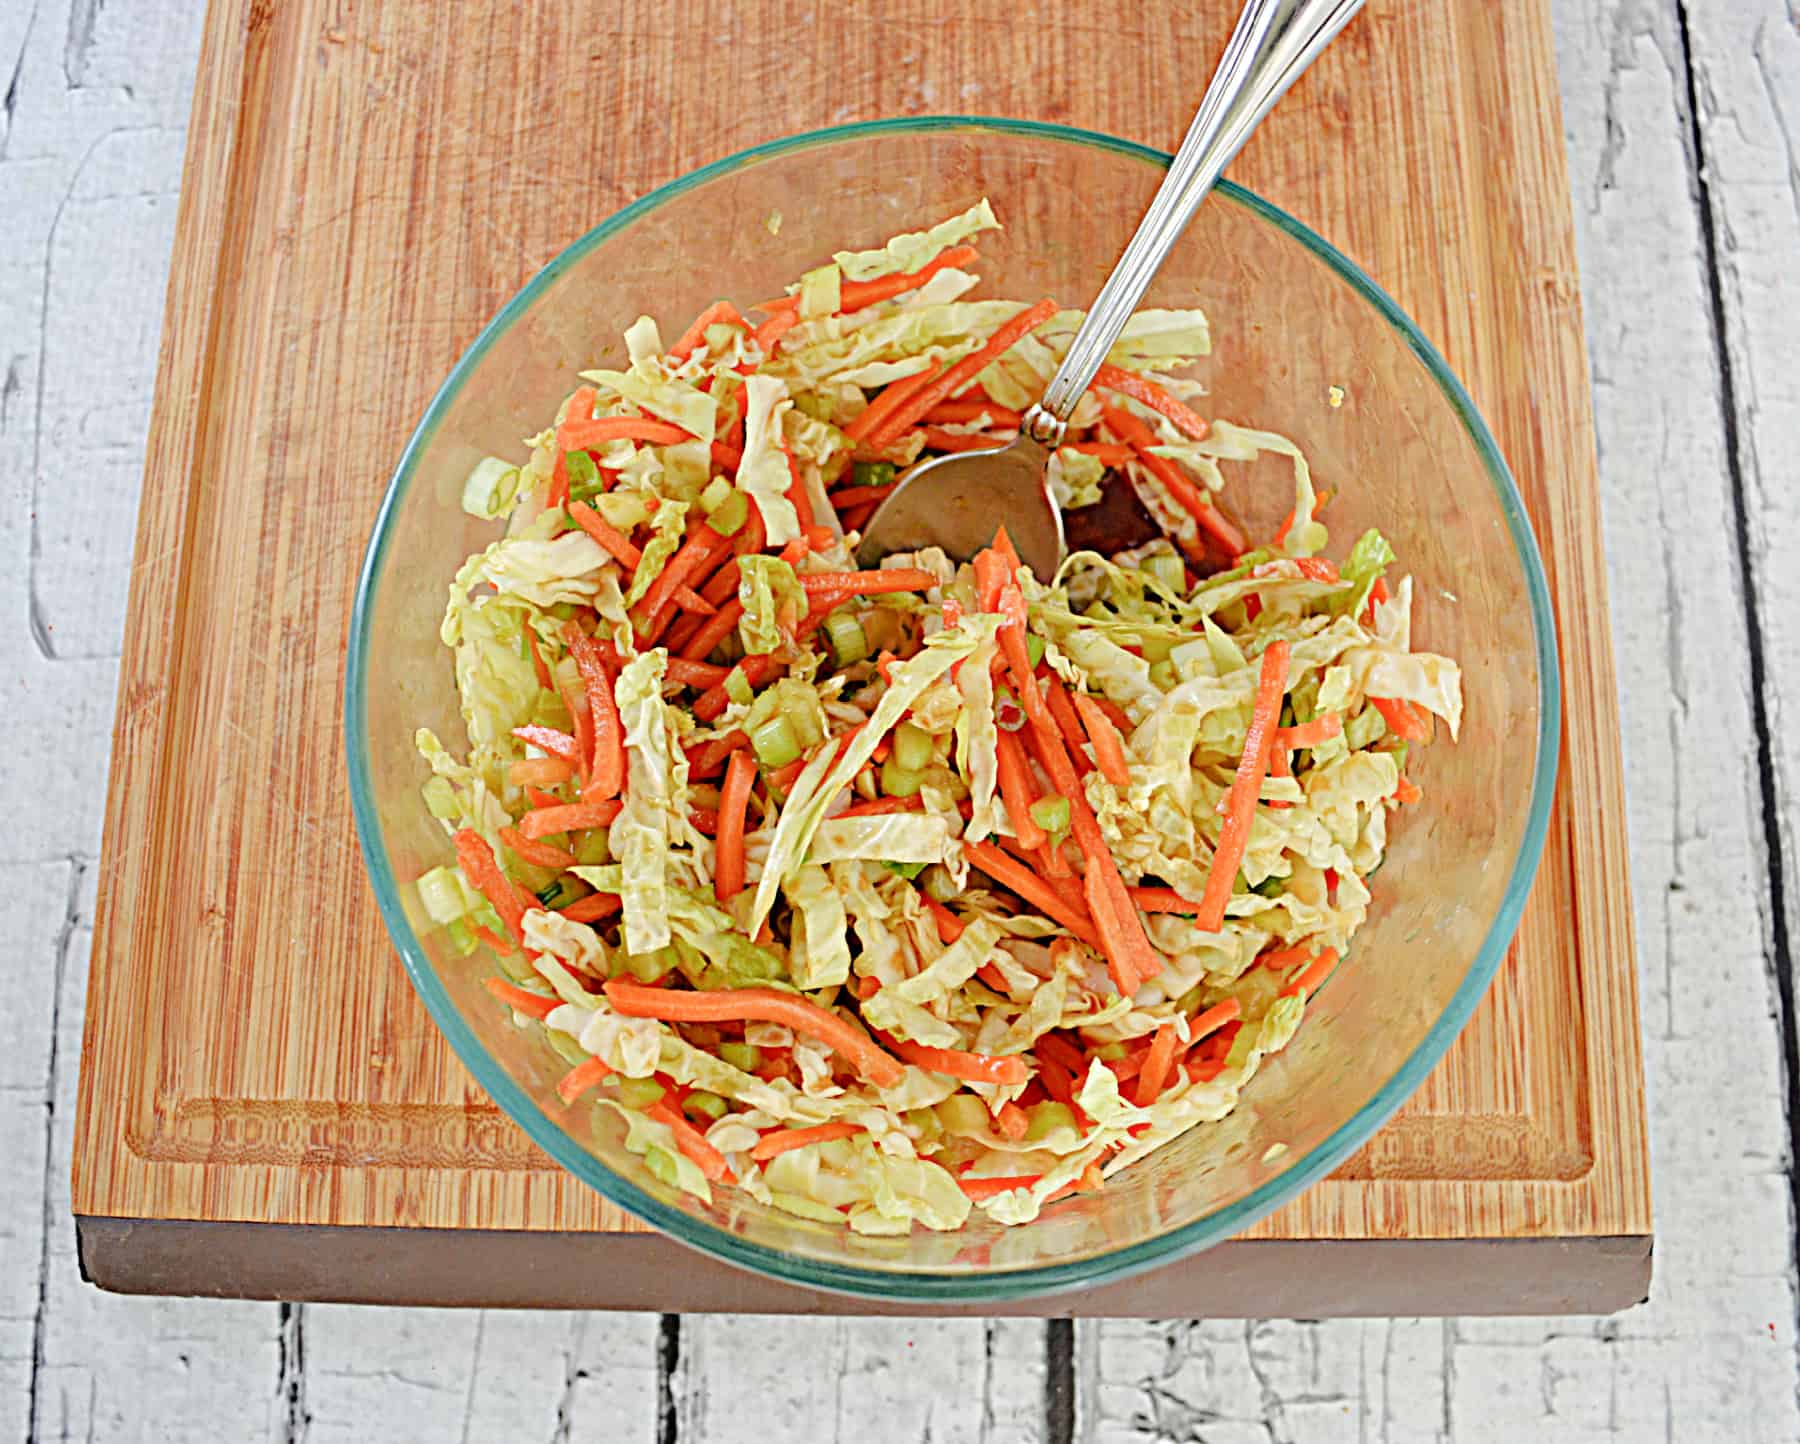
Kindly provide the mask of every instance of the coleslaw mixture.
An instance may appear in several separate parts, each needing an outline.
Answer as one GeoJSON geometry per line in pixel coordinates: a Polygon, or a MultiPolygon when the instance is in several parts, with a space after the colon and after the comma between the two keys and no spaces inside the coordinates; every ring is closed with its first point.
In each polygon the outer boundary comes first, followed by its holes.
{"type": "Polygon", "coordinates": [[[1020,566],[1003,534],[969,566],[928,550],[857,569],[855,536],[902,469],[920,456],[1001,442],[1042,391],[1081,319],[1053,303],[972,298],[977,235],[998,225],[987,203],[872,251],[841,252],[748,318],[720,301],[669,345],[648,316],[626,330],[626,369],[588,371],[522,466],[488,458],[467,479],[464,508],[507,526],[455,576],[443,624],[468,732],[462,757],[422,729],[426,802],[453,837],[458,861],[418,879],[422,908],[462,954],[491,950],[495,999],[568,1061],[563,1101],[615,1110],[652,1175],[704,1199],[728,1185],[781,1209],[875,1235],[961,1227],[974,1210],[1015,1225],[1231,1109],[1263,1058],[1286,1044],[1365,917],[1392,810],[1420,796],[1405,775],[1409,749],[1461,720],[1457,665],[1410,646],[1411,581],[1387,581],[1392,550],[1371,530],[1334,564],[1306,459],[1283,437],[1195,413],[1203,388],[1182,373],[1210,348],[1205,316],[1189,309],[1135,315],[1051,460],[1051,485],[1065,509],[1094,505],[1109,472],[1121,473],[1164,536],[1113,557],[1078,551],[1049,579],[1020,566]],[[1292,463],[1294,506],[1280,534],[1254,549],[1213,501],[1232,468],[1270,452],[1292,463]]]}

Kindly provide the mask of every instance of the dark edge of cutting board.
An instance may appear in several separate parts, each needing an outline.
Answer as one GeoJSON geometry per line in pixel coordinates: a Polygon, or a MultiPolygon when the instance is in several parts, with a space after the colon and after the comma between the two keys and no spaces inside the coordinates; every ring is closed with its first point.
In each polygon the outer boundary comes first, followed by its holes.
{"type": "Polygon", "coordinates": [[[657,1310],[667,1305],[670,1276],[681,1277],[684,1312],[729,1313],[1067,1317],[1281,1317],[1605,1314],[1644,1302],[1651,1274],[1652,1237],[1645,1235],[1528,1239],[1286,1241],[1234,1239],[1172,1267],[1079,1293],[995,1304],[905,1305],[808,1290],[752,1275],[653,1234],[605,1235],[571,1232],[484,1231],[132,1219],[79,1215],[75,1219],[81,1274],[88,1282],[113,1293],[436,1306],[657,1310]]]}

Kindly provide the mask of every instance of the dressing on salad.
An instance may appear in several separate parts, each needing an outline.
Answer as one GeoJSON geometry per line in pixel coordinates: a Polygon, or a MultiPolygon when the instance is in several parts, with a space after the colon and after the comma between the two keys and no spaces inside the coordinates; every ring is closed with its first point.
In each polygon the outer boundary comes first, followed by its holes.
{"type": "Polygon", "coordinates": [[[571,1065],[559,1089],[566,1105],[614,1109],[650,1174],[704,1199],[729,1186],[786,1211],[875,1234],[958,1228],[976,1211],[1015,1225],[1231,1109],[1262,1059],[1285,1045],[1365,917],[1392,810],[1420,798],[1406,774],[1409,749],[1461,720],[1456,663],[1410,647],[1411,581],[1390,582],[1391,548],[1370,530],[1335,564],[1306,459],[1283,437],[1196,413],[1204,388],[1183,373],[1210,348],[1199,310],[1144,310],[1129,323],[1051,460],[1050,483],[1065,510],[1088,507],[1120,476],[1164,535],[1114,556],[1075,552],[1051,579],[1020,567],[1003,533],[969,566],[928,550],[857,569],[854,540],[901,470],[921,456],[1002,442],[1041,393],[1081,319],[1053,303],[972,298],[977,237],[999,225],[987,202],[873,251],[841,252],[747,316],[723,301],[668,344],[648,316],[625,331],[626,369],[589,371],[520,467],[491,457],[470,472],[463,507],[507,528],[454,577],[443,624],[468,732],[462,757],[421,729],[428,806],[452,836],[458,860],[418,879],[422,908],[464,956],[485,947],[499,966],[489,991],[571,1065]],[[1231,468],[1270,452],[1292,463],[1293,509],[1277,536],[1254,548],[1214,502],[1231,468]]]}

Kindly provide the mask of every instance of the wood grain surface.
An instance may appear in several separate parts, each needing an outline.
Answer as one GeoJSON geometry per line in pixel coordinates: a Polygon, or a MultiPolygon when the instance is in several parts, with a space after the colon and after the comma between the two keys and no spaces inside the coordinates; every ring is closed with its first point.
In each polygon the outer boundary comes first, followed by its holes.
{"type": "MultiPolygon", "coordinates": [[[[878,115],[956,111],[975,76],[985,110],[1085,126],[1167,146],[1184,127],[1233,6],[1221,0],[1089,17],[996,0],[838,6],[830,26],[793,26],[788,8],[757,0],[721,10],[702,54],[664,6],[458,6],[449,17],[419,6],[215,0],[203,40],[124,646],[77,1120],[73,1210],[90,1216],[494,1228],[638,1228],[538,1155],[469,1080],[412,995],[361,876],[338,737],[350,589],[387,472],[431,392],[486,319],[536,268],[601,216],[707,159],[792,131],[878,115]]],[[[1555,599],[1566,706],[1562,778],[1540,880],[1510,958],[1475,1021],[1412,1102],[1347,1167],[1251,1231],[1272,1239],[1560,1237],[1649,1233],[1649,1188],[1617,723],[1573,242],[1548,21],[1543,4],[1375,2],[1246,150],[1232,174],[1315,227],[1371,271],[1443,350],[1496,430],[1537,525],[1555,599]]]]}

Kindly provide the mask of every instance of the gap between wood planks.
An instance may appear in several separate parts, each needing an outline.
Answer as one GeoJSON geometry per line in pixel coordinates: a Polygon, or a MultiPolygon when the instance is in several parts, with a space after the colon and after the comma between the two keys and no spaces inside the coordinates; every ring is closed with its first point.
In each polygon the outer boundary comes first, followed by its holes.
{"type": "Polygon", "coordinates": [[[1708,171],[1705,130],[1701,121],[1687,0],[1673,0],[1686,96],[1687,154],[1698,217],[1712,341],[1719,383],[1719,403],[1737,568],[1737,590],[1743,613],[1750,674],[1750,703],[1754,737],[1767,896],[1765,958],[1777,1004],[1788,1148],[1785,1164],[1790,1208],[1790,1248],[1796,1243],[1791,1229],[1800,1224],[1800,1020],[1797,1016],[1792,954],[1787,920],[1785,859],[1768,698],[1769,682],[1756,568],[1751,541],[1737,388],[1720,263],[1719,226],[1708,171]]]}

